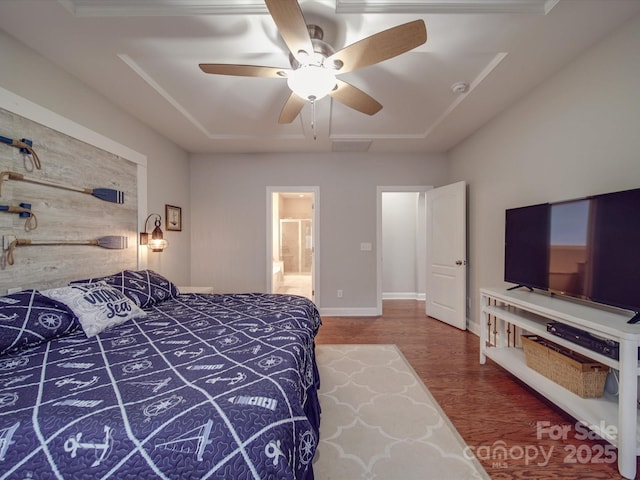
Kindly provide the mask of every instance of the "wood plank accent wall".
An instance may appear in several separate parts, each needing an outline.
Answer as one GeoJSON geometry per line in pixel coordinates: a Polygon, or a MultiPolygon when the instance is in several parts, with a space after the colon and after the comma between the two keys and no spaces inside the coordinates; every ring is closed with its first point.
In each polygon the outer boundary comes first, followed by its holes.
{"type": "Polygon", "coordinates": [[[34,169],[30,161],[16,148],[0,143],[0,171],[16,171],[33,178],[86,188],[111,188],[124,192],[125,200],[124,205],[101,200],[91,195],[6,179],[1,186],[0,205],[17,205],[30,202],[40,224],[36,230],[25,232],[25,219],[15,214],[0,212],[0,235],[12,235],[37,241],[63,240],[86,241],[109,235],[128,236],[128,248],[123,250],[106,249],[94,246],[29,246],[16,248],[14,265],[6,264],[6,251],[2,255],[0,267],[0,294],[7,294],[7,289],[17,287],[42,289],[66,285],[69,281],[113,273],[137,266],[137,225],[138,211],[137,166],[130,161],[0,108],[0,135],[11,138],[27,138],[33,140],[33,147],[42,162],[42,170],[34,169]]]}

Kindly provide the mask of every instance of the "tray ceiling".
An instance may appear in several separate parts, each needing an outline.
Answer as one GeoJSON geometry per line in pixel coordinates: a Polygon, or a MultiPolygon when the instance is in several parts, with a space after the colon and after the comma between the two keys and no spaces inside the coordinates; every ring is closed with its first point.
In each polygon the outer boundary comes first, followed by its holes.
{"type": "Polygon", "coordinates": [[[338,49],[385,29],[422,17],[427,26],[427,43],[401,56],[340,76],[379,101],[384,109],[370,117],[326,98],[316,103],[314,141],[309,104],[292,124],[280,125],[276,121],[289,92],[285,79],[229,77],[203,74],[198,63],[230,63],[289,67],[288,53],[262,0],[32,0],[0,3],[0,28],[78,78],[147,125],[191,152],[317,152],[330,151],[441,152],[448,150],[511,103],[640,10],[640,2],[633,0],[486,0],[406,0],[401,2],[368,0],[300,0],[306,22],[319,25],[325,31],[325,40],[338,49]],[[452,86],[462,81],[468,85],[467,92],[454,92],[452,86]]]}

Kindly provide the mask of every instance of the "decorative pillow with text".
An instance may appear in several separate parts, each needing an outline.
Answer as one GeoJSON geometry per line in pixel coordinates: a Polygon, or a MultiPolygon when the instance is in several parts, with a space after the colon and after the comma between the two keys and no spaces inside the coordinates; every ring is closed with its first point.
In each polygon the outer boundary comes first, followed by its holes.
{"type": "Polygon", "coordinates": [[[104,282],[73,284],[66,287],[57,288],[43,291],[42,294],[47,296],[64,304],[76,315],[87,337],[92,337],[107,329],[131,319],[146,316],[145,312],[117,289],[108,285],[104,282]]]}

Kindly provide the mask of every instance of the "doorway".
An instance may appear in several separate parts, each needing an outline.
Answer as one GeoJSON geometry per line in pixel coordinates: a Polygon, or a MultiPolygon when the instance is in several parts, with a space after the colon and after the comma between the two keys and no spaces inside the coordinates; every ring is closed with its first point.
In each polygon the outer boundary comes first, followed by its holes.
{"type": "Polygon", "coordinates": [[[268,187],[267,195],[268,199],[267,223],[268,227],[267,284],[269,293],[300,295],[313,300],[317,297],[316,286],[316,275],[318,226],[317,207],[318,187],[268,187]]]}
{"type": "Polygon", "coordinates": [[[430,186],[377,186],[377,314],[382,314],[382,299],[414,298],[423,301],[426,278],[426,231],[425,192],[433,188],[430,186]]]}

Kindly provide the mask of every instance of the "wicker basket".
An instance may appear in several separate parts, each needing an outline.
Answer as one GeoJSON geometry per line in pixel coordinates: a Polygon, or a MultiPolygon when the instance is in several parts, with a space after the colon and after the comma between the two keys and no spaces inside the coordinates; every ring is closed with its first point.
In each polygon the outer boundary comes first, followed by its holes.
{"type": "Polygon", "coordinates": [[[527,366],[583,398],[602,397],[606,379],[608,372],[608,367],[589,358],[535,335],[521,335],[527,366]]]}

